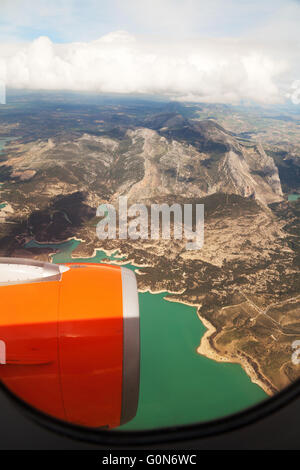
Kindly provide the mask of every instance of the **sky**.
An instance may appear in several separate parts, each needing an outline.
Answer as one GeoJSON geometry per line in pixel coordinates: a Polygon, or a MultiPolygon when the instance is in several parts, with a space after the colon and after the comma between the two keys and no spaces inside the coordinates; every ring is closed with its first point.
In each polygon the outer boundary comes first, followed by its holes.
{"type": "Polygon", "coordinates": [[[270,104],[282,103],[286,99],[296,102],[300,94],[300,1],[294,0],[79,0],[0,0],[0,80],[11,88],[91,91],[104,92],[160,94],[176,100],[189,101],[230,103],[251,102],[270,104]]]}

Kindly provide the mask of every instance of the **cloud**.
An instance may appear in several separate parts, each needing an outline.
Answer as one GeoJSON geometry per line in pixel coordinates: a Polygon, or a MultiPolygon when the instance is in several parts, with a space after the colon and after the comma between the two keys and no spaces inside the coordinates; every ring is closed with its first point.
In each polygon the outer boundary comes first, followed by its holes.
{"type": "Polygon", "coordinates": [[[298,105],[300,104],[300,80],[295,80],[291,85],[291,91],[286,94],[287,98],[289,98],[293,104],[298,105]]]}
{"type": "Polygon", "coordinates": [[[8,86],[17,88],[81,90],[107,92],[161,94],[181,100],[229,102],[252,101],[260,103],[277,103],[286,98],[292,82],[300,79],[299,51],[300,47],[300,0],[180,0],[77,0],[1,0],[0,35],[0,80],[5,79],[8,86]]]}
{"type": "Polygon", "coordinates": [[[118,31],[107,34],[96,40],[88,42],[76,42],[64,44],[55,44],[47,37],[43,36],[27,44],[3,45],[0,49],[0,79],[4,80],[9,87],[23,89],[64,90],[105,92],[112,93],[141,93],[163,95],[180,100],[211,102],[234,103],[254,101],[260,103],[279,103],[283,96],[277,82],[290,68],[284,54],[279,57],[273,49],[266,49],[254,42],[235,39],[196,39],[176,42],[148,40],[139,36],[132,35],[125,31],[118,31]]]}

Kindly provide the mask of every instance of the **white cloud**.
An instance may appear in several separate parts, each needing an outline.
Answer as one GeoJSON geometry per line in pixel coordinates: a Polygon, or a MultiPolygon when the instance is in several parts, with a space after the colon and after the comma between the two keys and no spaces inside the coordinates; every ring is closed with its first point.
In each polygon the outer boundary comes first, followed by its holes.
{"type": "Polygon", "coordinates": [[[40,37],[28,44],[2,45],[0,49],[0,79],[5,80],[7,85],[12,88],[89,91],[104,92],[160,94],[183,100],[210,102],[236,103],[242,101],[255,101],[259,103],[279,103],[283,96],[278,84],[282,76],[290,70],[290,66],[284,54],[277,55],[276,48],[264,48],[251,40],[225,39],[206,39],[174,42],[166,41],[148,41],[124,31],[118,31],[103,36],[96,41],[61,44],[55,44],[47,37],[40,37]]]}
{"type": "Polygon", "coordinates": [[[5,77],[8,85],[16,88],[84,90],[108,92],[163,94],[179,99],[226,102],[253,101],[261,103],[276,103],[285,98],[292,82],[300,79],[300,0],[187,0],[85,0],[27,0],[0,0],[0,80],[5,77]],[[131,34],[117,30],[131,31],[131,34]]]}
{"type": "Polygon", "coordinates": [[[300,104],[300,80],[295,80],[291,85],[291,91],[286,94],[287,98],[289,98],[293,104],[297,105],[300,104]]]}

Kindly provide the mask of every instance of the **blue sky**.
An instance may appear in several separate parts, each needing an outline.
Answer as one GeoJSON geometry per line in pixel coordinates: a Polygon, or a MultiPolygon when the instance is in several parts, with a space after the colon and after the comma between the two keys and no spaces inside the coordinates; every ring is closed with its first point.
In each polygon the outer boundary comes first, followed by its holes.
{"type": "Polygon", "coordinates": [[[0,0],[0,40],[5,41],[30,41],[41,35],[46,35],[54,42],[90,41],[110,32],[118,30],[125,30],[131,33],[159,36],[184,38],[197,36],[216,37],[238,37],[256,34],[266,27],[280,23],[283,30],[287,31],[291,22],[293,30],[299,16],[300,4],[295,0],[138,0],[0,0]]]}

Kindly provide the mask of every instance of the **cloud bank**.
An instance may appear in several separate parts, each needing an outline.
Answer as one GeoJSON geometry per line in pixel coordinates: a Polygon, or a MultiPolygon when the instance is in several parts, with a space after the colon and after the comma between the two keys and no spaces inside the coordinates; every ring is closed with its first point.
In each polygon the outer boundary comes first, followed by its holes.
{"type": "Polygon", "coordinates": [[[89,91],[107,93],[138,93],[164,95],[177,100],[228,103],[251,102],[264,103],[280,103],[284,95],[281,89],[280,81],[291,68],[285,54],[279,57],[274,52],[274,48],[264,48],[254,42],[235,39],[206,39],[175,42],[156,40],[148,41],[144,38],[132,35],[125,31],[117,31],[103,36],[96,41],[61,44],[54,44],[48,37],[42,36],[28,44],[4,45],[0,46],[0,80],[4,81],[8,87],[21,89],[89,91]]]}

